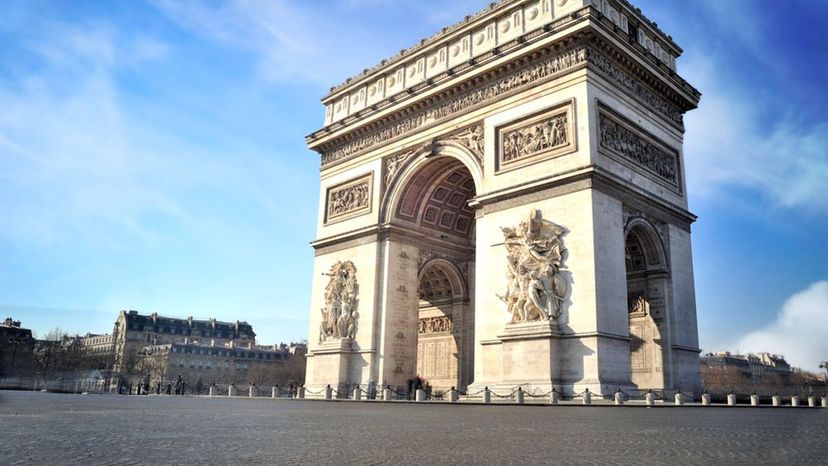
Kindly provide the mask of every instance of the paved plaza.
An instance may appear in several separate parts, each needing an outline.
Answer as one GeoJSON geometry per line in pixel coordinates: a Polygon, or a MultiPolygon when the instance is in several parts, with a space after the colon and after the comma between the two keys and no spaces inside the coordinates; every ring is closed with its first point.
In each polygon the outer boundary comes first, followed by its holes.
{"type": "Polygon", "coordinates": [[[30,392],[0,392],[0,464],[187,464],[292,463],[315,464],[347,463],[364,464],[501,464],[562,463],[593,464],[619,463],[670,464],[772,464],[825,463],[828,444],[828,409],[704,408],[652,408],[628,407],[431,405],[250,399],[224,399],[53,394],[30,392]]]}

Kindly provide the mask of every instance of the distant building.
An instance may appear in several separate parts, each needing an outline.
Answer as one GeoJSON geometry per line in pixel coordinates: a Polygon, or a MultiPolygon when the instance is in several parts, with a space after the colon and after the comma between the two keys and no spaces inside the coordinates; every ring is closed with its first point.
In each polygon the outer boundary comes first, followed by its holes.
{"type": "Polygon", "coordinates": [[[29,375],[33,369],[33,358],[35,343],[31,330],[23,327],[20,321],[16,321],[11,318],[6,318],[0,325],[0,378],[21,375],[29,375]]]}
{"type": "Polygon", "coordinates": [[[143,359],[138,369],[144,381],[153,385],[160,382],[165,385],[181,378],[193,388],[198,382],[203,388],[212,383],[225,384],[246,384],[257,381],[268,382],[281,365],[294,356],[288,351],[272,347],[265,349],[259,347],[209,346],[193,343],[168,343],[168,344],[148,346],[142,350],[143,359]]]}
{"type": "Polygon", "coordinates": [[[720,394],[733,393],[745,395],[755,393],[762,395],[803,393],[814,389],[823,390],[826,382],[814,374],[791,367],[782,355],[766,353],[752,354],[739,354],[728,352],[708,353],[701,357],[701,369],[702,377],[706,389],[712,393],[720,394]]]}
{"type": "Polygon", "coordinates": [[[122,310],[114,326],[112,337],[116,357],[115,370],[119,372],[132,372],[139,360],[138,355],[144,347],[176,343],[197,344],[220,347],[252,347],[255,343],[255,335],[251,325],[246,322],[220,322],[215,319],[197,320],[190,317],[185,319],[160,316],[156,313],[145,315],[133,310],[128,311],[122,310]]]}
{"type": "Polygon", "coordinates": [[[115,348],[113,335],[109,334],[94,334],[88,333],[79,339],[79,343],[84,350],[89,354],[101,355],[112,354],[114,353],[115,348]]]}

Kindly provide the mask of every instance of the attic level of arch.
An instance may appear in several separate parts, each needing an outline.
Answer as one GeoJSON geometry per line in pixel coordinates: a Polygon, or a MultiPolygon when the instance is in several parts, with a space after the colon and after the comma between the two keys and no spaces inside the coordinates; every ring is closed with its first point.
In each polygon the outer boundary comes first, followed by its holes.
{"type": "Polygon", "coordinates": [[[457,117],[489,103],[586,67],[619,85],[620,89],[663,115],[667,121],[683,131],[682,114],[697,107],[701,94],[672,70],[652,62],[633,40],[619,42],[606,36],[615,33],[596,17],[590,28],[577,30],[549,44],[530,47],[561,31],[554,28],[545,28],[511,44],[493,50],[488,57],[481,57],[436,77],[426,80],[403,93],[387,98],[307,136],[306,140],[310,147],[321,154],[323,169],[400,137],[411,131],[423,129],[444,119],[457,117]],[[517,56],[508,62],[474,76],[472,72],[517,50],[527,50],[522,56],[517,56]],[[538,63],[553,60],[545,66],[548,72],[531,71],[538,63]],[[433,89],[450,81],[458,82],[435,93],[433,89]],[[482,90],[482,98],[472,98],[482,90]],[[370,118],[384,112],[382,117],[370,118]]]}

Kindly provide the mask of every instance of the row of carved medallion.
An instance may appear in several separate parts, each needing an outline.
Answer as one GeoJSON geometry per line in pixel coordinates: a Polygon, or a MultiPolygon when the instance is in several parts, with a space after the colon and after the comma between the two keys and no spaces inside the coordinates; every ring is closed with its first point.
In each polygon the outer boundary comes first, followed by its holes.
{"type": "Polygon", "coordinates": [[[454,116],[472,107],[493,101],[507,93],[528,89],[550,79],[582,68],[587,65],[625,90],[637,99],[660,114],[679,127],[683,126],[683,112],[677,105],[660,96],[639,76],[634,77],[626,68],[590,46],[583,45],[541,60],[512,72],[485,84],[464,91],[448,93],[451,97],[435,105],[425,106],[421,110],[381,127],[372,132],[334,147],[323,146],[321,158],[323,168],[336,163],[375,146],[423,127],[428,124],[454,116]]]}

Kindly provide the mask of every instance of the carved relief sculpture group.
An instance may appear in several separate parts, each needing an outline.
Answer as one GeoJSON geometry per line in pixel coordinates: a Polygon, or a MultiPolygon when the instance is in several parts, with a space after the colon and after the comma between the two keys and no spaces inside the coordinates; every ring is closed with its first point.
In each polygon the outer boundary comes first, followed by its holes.
{"type": "Polygon", "coordinates": [[[419,321],[419,334],[429,334],[446,332],[450,332],[452,329],[452,322],[450,317],[446,316],[439,316],[437,317],[421,318],[419,321]]]}
{"type": "Polygon", "coordinates": [[[343,262],[339,261],[333,265],[329,274],[330,280],[325,290],[325,306],[321,309],[322,315],[319,342],[321,343],[329,339],[355,338],[358,315],[357,308],[357,299],[358,287],[356,279],[356,269],[353,263],[349,261],[343,262]]]}
{"type": "Polygon", "coordinates": [[[502,163],[505,164],[568,144],[567,115],[563,113],[525,127],[503,133],[502,138],[502,163]]]}
{"type": "Polygon", "coordinates": [[[675,186],[678,182],[677,155],[666,151],[647,140],[640,135],[604,113],[599,113],[600,143],[602,147],[620,155],[649,171],[668,181],[675,186]]]}
{"type": "Polygon", "coordinates": [[[363,211],[367,211],[370,209],[371,195],[371,179],[370,176],[359,179],[355,182],[351,182],[344,186],[331,189],[328,193],[326,219],[328,221],[347,216],[363,211]]]}
{"type": "Polygon", "coordinates": [[[533,210],[528,220],[520,223],[517,228],[502,227],[507,253],[507,290],[504,296],[497,295],[506,304],[511,323],[557,320],[562,310],[562,304],[568,291],[567,281],[560,272],[565,248],[562,243],[562,236],[566,232],[565,228],[543,219],[540,210],[533,210]]]}

